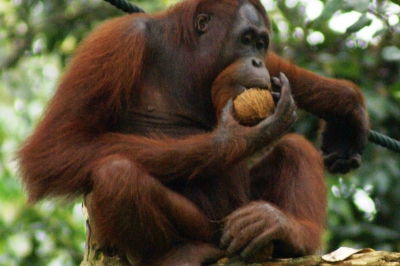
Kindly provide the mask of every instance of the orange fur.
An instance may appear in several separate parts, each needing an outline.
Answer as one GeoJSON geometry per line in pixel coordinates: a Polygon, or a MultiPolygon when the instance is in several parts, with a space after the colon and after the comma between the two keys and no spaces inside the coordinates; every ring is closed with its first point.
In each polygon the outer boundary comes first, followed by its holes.
{"type": "MultiPolygon", "coordinates": [[[[237,1],[192,0],[183,2],[168,10],[153,14],[139,14],[113,19],[103,24],[81,44],[46,111],[41,122],[19,150],[18,157],[23,182],[33,203],[47,197],[73,197],[87,195],[90,201],[91,222],[102,246],[133,258],[141,265],[170,265],[175,261],[200,265],[204,260],[224,255],[229,251],[217,248],[222,234],[232,232],[221,224],[231,214],[237,214],[234,219],[246,219],[238,209],[244,208],[270,222],[275,219],[285,221],[282,233],[276,236],[285,242],[281,245],[264,238],[268,254],[272,253],[276,256],[310,254],[318,249],[325,218],[325,189],[323,183],[321,158],[312,146],[302,138],[290,136],[278,141],[295,120],[294,105],[288,92],[283,96],[286,107],[277,107],[280,116],[264,126],[246,127],[237,124],[221,107],[222,119],[218,121],[211,93],[212,83],[221,72],[234,61],[249,54],[249,48],[233,41],[239,40],[236,29],[249,19],[256,22],[250,25],[265,36],[270,34],[270,22],[259,0],[237,1]],[[247,168],[245,159],[264,146],[271,146],[275,142],[276,146],[252,171],[247,168]],[[208,14],[211,20],[206,33],[197,31],[195,26],[197,14],[208,14]],[[272,215],[265,215],[262,204],[249,204],[252,200],[268,205],[272,215]],[[286,238],[287,232],[293,232],[292,237],[286,238]],[[184,254],[199,254],[188,257],[184,254]],[[260,181],[265,187],[258,187],[260,181]],[[202,252],[196,253],[198,247],[202,252]]],[[[327,150],[334,151],[329,144],[340,148],[340,154],[354,154],[346,149],[359,152],[365,143],[360,137],[367,124],[364,99],[358,89],[351,83],[320,77],[284,61],[273,53],[268,53],[267,66],[273,77],[282,71],[288,76],[297,105],[328,120],[326,138],[327,150]],[[351,139],[341,132],[341,123],[350,123],[351,139]],[[335,138],[338,131],[340,138],[335,138]]],[[[253,57],[264,57],[265,52],[251,50],[253,57]]]]}

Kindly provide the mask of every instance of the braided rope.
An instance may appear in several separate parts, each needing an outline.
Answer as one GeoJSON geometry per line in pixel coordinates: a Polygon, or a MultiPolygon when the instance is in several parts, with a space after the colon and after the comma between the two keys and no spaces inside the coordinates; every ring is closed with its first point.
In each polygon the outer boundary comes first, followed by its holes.
{"type": "Polygon", "coordinates": [[[400,153],[400,141],[395,140],[389,137],[377,132],[373,130],[370,130],[368,138],[369,141],[387,148],[388,149],[398,153],[400,153]]]}
{"type": "Polygon", "coordinates": [[[121,10],[127,13],[145,13],[145,11],[136,5],[133,4],[125,0],[103,0],[107,2],[108,2],[116,7],[121,10]]]}

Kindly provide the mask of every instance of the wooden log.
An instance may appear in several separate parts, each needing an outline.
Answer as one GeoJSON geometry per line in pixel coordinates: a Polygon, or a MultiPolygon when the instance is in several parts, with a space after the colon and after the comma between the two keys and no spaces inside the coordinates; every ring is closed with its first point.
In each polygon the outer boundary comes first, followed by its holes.
{"type": "MultiPolygon", "coordinates": [[[[395,253],[383,251],[375,251],[367,249],[364,253],[357,253],[340,260],[331,262],[324,259],[323,256],[316,255],[297,258],[283,259],[272,259],[261,263],[251,264],[246,264],[238,258],[234,258],[230,259],[226,258],[220,260],[212,266],[286,266],[309,265],[313,265],[330,266],[328,265],[343,266],[349,265],[356,266],[361,265],[365,266],[390,265],[400,265],[400,253],[395,253]]],[[[86,230],[86,242],[84,258],[80,266],[134,266],[134,262],[129,262],[127,258],[102,250],[96,240],[95,233],[92,232],[90,225],[90,217],[84,204],[83,207],[83,212],[86,218],[86,230]]]]}

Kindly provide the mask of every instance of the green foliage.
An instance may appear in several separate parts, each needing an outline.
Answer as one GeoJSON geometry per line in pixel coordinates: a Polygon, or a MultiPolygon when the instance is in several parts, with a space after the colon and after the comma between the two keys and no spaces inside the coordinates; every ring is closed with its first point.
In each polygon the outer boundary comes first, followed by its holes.
{"type": "MultiPolygon", "coordinates": [[[[44,202],[34,206],[26,205],[26,197],[18,179],[17,166],[13,158],[18,146],[29,134],[40,117],[57,84],[58,79],[78,43],[97,25],[108,18],[125,14],[101,0],[41,0],[19,1],[0,0],[0,253],[0,265],[78,265],[83,255],[85,226],[80,210],[80,201],[68,205],[44,202]]],[[[400,118],[400,78],[399,74],[400,54],[399,46],[400,30],[399,18],[400,12],[399,1],[351,0],[347,1],[331,0],[318,1],[294,0],[264,1],[273,22],[273,48],[285,57],[304,67],[323,75],[352,80],[362,88],[365,95],[373,129],[400,140],[399,122],[400,118]]],[[[391,251],[400,249],[400,229],[398,225],[400,214],[397,207],[400,202],[400,156],[370,143],[363,156],[363,166],[349,174],[341,176],[328,175],[329,209],[325,250],[331,250],[344,245],[356,247],[369,247],[391,251]]],[[[300,120],[296,125],[296,130],[306,135],[317,143],[318,119],[310,115],[300,112],[300,120]]],[[[162,0],[134,1],[148,12],[160,9],[175,1],[162,0]]]]}

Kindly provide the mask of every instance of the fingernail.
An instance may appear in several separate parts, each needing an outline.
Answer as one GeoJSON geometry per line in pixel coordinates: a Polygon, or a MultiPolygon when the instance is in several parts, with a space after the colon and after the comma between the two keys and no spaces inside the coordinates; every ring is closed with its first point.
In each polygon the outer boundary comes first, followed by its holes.
{"type": "Polygon", "coordinates": [[[280,83],[280,80],[276,77],[272,77],[272,79],[276,86],[277,84],[279,87],[280,83]]]}

